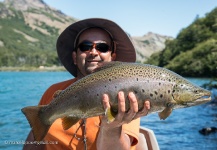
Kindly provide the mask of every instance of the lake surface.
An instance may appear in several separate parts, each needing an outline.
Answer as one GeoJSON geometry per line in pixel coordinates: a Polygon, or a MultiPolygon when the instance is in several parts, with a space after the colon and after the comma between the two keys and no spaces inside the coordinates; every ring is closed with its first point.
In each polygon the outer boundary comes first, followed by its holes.
{"type": "MultiPolygon", "coordinates": [[[[1,110],[0,117],[0,149],[9,150],[22,149],[22,145],[26,138],[30,130],[30,127],[26,119],[20,110],[23,106],[37,105],[42,95],[47,88],[54,83],[73,78],[70,74],[66,72],[0,72],[0,106],[1,110]]],[[[207,136],[201,135],[198,131],[205,127],[217,127],[217,103],[210,103],[202,105],[189,108],[181,109],[174,110],[170,117],[163,121],[159,119],[157,114],[151,114],[147,116],[142,118],[141,125],[151,129],[155,132],[157,139],[159,143],[160,149],[165,150],[217,150],[217,133],[211,134],[207,136]]],[[[196,84],[201,85],[205,83],[209,82],[209,79],[200,79],[190,78],[190,80],[196,84]]],[[[217,95],[217,91],[213,90],[213,94],[217,95]]]]}

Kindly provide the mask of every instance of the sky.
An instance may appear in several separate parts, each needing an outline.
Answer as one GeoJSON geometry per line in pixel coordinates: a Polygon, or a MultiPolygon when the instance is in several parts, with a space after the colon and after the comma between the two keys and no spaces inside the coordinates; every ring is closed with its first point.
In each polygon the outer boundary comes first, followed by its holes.
{"type": "Polygon", "coordinates": [[[132,36],[142,36],[150,32],[156,33],[169,36],[176,37],[179,32],[184,28],[188,26],[194,21],[197,16],[201,17],[200,18],[205,16],[205,14],[210,12],[217,7],[217,0],[105,0],[90,0],[92,1],[86,0],[42,0],[51,7],[60,10],[65,14],[80,20],[83,19],[96,17],[109,19],[115,22],[121,26],[124,30],[132,36]]]}

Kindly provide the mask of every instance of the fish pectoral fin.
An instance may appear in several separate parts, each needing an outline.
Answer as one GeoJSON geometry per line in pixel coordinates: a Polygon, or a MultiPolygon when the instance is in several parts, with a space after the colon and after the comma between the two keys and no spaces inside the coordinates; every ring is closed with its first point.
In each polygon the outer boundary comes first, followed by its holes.
{"type": "Polygon", "coordinates": [[[80,118],[68,116],[67,116],[63,118],[62,119],[62,126],[64,130],[67,130],[72,126],[77,123],[80,119],[80,118]]]}
{"type": "Polygon", "coordinates": [[[163,119],[164,120],[171,114],[173,109],[169,107],[166,107],[162,112],[158,113],[160,119],[162,120],[163,119]]]}
{"type": "Polygon", "coordinates": [[[114,121],[115,119],[116,114],[110,109],[112,108],[107,108],[105,114],[107,117],[108,123],[110,123],[114,121]]]}
{"type": "Polygon", "coordinates": [[[63,90],[58,90],[53,94],[53,98],[56,98],[62,91],[63,90]]]}

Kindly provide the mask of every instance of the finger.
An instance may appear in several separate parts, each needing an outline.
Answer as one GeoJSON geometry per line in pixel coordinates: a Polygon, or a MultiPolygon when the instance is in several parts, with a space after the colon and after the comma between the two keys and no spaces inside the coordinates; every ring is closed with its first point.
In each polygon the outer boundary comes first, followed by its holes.
{"type": "Polygon", "coordinates": [[[124,92],[120,91],[118,94],[118,112],[117,116],[115,120],[121,122],[122,122],[123,117],[125,113],[125,101],[124,92]]]}
{"type": "Polygon", "coordinates": [[[146,100],[144,106],[147,110],[150,110],[151,104],[150,106],[150,101],[146,100]]]}
{"type": "Polygon", "coordinates": [[[150,101],[148,100],[147,99],[144,103],[143,109],[138,112],[135,116],[134,119],[144,116],[146,116],[148,113],[150,109],[150,101]]]}
{"type": "MultiPolygon", "coordinates": [[[[110,108],[109,98],[107,94],[103,94],[102,100],[103,102],[103,106],[105,111],[110,108]]],[[[107,124],[108,120],[107,116],[105,115],[103,116],[101,116],[101,125],[107,124]]]]}
{"type": "Polygon", "coordinates": [[[103,106],[105,110],[109,108],[110,108],[109,98],[107,94],[103,94],[103,106]]]}
{"type": "Polygon", "coordinates": [[[146,116],[147,115],[149,110],[150,110],[150,101],[146,100],[144,103],[144,107],[143,108],[138,114],[143,115],[141,116],[146,116]]]}
{"type": "Polygon", "coordinates": [[[130,105],[130,111],[132,111],[132,113],[137,113],[138,111],[138,102],[136,97],[134,93],[132,92],[130,92],[128,96],[129,97],[130,105]]]}
{"type": "Polygon", "coordinates": [[[128,96],[130,103],[130,109],[126,115],[125,116],[124,121],[128,123],[132,121],[133,120],[135,116],[138,111],[138,102],[136,97],[134,93],[132,92],[131,91],[128,95],[128,96]]]}

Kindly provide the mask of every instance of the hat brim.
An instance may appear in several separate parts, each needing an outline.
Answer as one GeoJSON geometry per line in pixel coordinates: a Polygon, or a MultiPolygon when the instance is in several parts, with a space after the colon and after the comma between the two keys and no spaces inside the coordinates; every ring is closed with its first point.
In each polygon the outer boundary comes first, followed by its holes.
{"type": "Polygon", "coordinates": [[[60,60],[63,65],[72,75],[76,77],[77,75],[77,69],[74,63],[72,56],[72,52],[74,49],[74,45],[77,35],[83,30],[87,28],[94,27],[99,27],[104,29],[108,31],[112,36],[116,44],[116,61],[129,62],[135,62],[136,58],[135,48],[134,47],[129,37],[121,27],[112,21],[106,19],[96,18],[90,18],[92,19],[87,19],[76,22],[67,27],[60,35],[57,40],[57,44],[56,45],[58,56],[60,60]]]}

